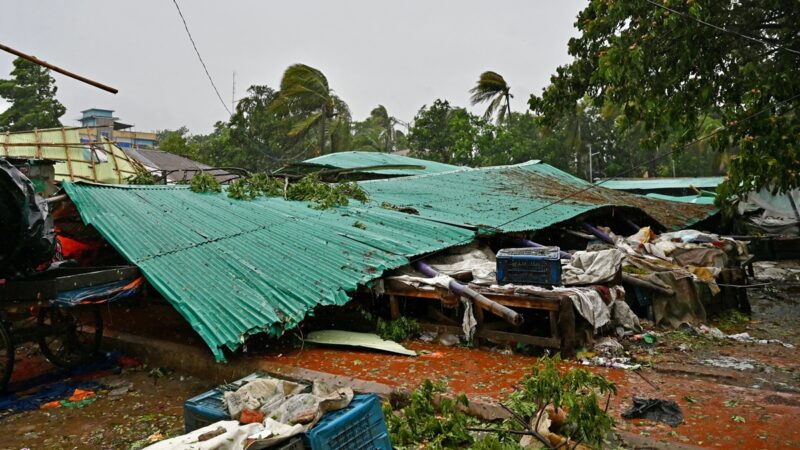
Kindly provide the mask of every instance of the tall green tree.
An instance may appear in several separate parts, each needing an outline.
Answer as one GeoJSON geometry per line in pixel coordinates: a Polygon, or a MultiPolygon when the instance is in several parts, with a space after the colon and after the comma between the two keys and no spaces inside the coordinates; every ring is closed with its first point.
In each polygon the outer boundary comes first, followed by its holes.
{"type": "Polygon", "coordinates": [[[486,71],[481,74],[475,87],[470,90],[471,96],[470,101],[473,106],[479,103],[490,102],[483,116],[484,120],[490,120],[497,112],[497,124],[502,123],[505,117],[511,116],[510,98],[514,97],[510,93],[510,87],[501,75],[492,71],[486,71]],[[502,103],[505,102],[505,107],[502,103]]]}
{"type": "Polygon", "coordinates": [[[408,137],[409,146],[413,154],[422,158],[451,164],[470,165],[480,164],[480,147],[479,142],[487,130],[488,122],[470,113],[464,107],[454,107],[446,100],[437,99],[429,106],[423,106],[416,115],[408,137]]]}
{"type": "Polygon", "coordinates": [[[342,130],[347,129],[349,135],[349,126],[350,114],[346,104],[334,94],[330,87],[327,79],[321,71],[304,64],[293,64],[284,72],[281,82],[279,95],[270,106],[270,111],[292,119],[293,125],[287,134],[291,137],[303,137],[315,131],[317,135],[317,153],[321,154],[338,150],[343,137],[342,130]]]}
{"type": "Polygon", "coordinates": [[[12,104],[9,108],[0,114],[0,131],[19,131],[58,127],[62,126],[59,119],[66,111],[65,107],[56,99],[57,88],[54,80],[50,75],[49,70],[27,60],[18,58],[13,61],[14,69],[10,72],[11,78],[0,80],[0,96],[12,104]]]}
{"type": "Polygon", "coordinates": [[[615,124],[622,130],[641,129],[641,146],[665,153],[664,145],[678,150],[700,138],[707,138],[710,149],[735,155],[730,160],[729,177],[719,197],[740,196],[753,189],[769,186],[778,191],[800,186],[800,156],[796,137],[800,135],[800,116],[795,108],[800,106],[800,33],[800,2],[775,0],[755,1],[682,0],[622,1],[591,0],[586,8],[579,13],[576,25],[582,35],[569,41],[569,52],[574,58],[573,62],[558,69],[550,85],[541,96],[532,96],[529,102],[532,109],[543,114],[546,120],[555,123],[581,99],[588,96],[596,106],[617,105],[621,112],[615,124]],[[721,126],[708,130],[709,119],[717,120],[721,126]]]}

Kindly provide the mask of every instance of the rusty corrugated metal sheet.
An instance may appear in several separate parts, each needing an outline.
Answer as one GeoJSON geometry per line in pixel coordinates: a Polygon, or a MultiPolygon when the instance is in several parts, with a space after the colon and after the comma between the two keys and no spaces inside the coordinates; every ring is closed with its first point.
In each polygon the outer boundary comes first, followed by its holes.
{"type": "Polygon", "coordinates": [[[410,257],[469,242],[475,234],[467,230],[372,206],[351,206],[321,211],[309,208],[307,202],[287,201],[280,198],[260,198],[253,201],[232,200],[225,194],[197,194],[182,186],[107,186],[65,182],[64,187],[86,224],[91,225],[130,262],[138,266],[147,279],[187,320],[210,347],[218,361],[224,360],[223,348],[236,350],[248,335],[264,331],[276,335],[296,325],[317,305],[343,305],[358,285],[379,277],[386,270],[408,264],[410,257]],[[353,226],[356,221],[365,225],[364,229],[353,226]]]}
{"type": "Polygon", "coordinates": [[[708,217],[716,211],[712,206],[683,204],[644,197],[595,186],[583,192],[590,183],[543,163],[532,161],[516,165],[479,168],[435,174],[359,182],[376,204],[384,202],[399,207],[412,207],[422,217],[450,224],[475,228],[482,234],[539,230],[601,208],[613,207],[624,208],[638,208],[668,229],[682,229],[708,217]],[[575,196],[559,203],[553,202],[576,192],[575,196]],[[520,217],[532,210],[536,213],[520,217]]]}

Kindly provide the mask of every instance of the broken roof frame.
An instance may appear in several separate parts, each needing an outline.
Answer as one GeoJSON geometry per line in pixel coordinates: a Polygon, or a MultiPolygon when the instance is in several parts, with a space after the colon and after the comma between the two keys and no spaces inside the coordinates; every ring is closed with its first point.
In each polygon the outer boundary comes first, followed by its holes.
{"type": "Polygon", "coordinates": [[[108,183],[126,184],[129,177],[136,175],[137,171],[142,169],[140,164],[131,158],[120,148],[105,138],[98,142],[81,142],[79,128],[75,127],[64,127],[23,132],[6,132],[0,134],[0,156],[9,159],[46,160],[55,162],[55,175],[57,181],[86,181],[108,183]],[[102,152],[106,160],[102,160],[98,152],[102,152]]]}

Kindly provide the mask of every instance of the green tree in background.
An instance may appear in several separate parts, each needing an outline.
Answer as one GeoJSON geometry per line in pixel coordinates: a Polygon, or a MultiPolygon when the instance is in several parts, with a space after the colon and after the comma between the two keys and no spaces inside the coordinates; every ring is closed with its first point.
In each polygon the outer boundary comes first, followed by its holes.
{"type": "Polygon", "coordinates": [[[343,138],[343,132],[346,128],[349,136],[350,111],[346,104],[333,93],[324,74],[317,69],[303,64],[295,64],[286,69],[282,78],[278,97],[270,104],[270,111],[280,116],[290,118],[294,124],[287,134],[291,137],[303,137],[315,131],[317,136],[316,154],[323,154],[340,150],[343,138]]]}
{"type": "Polygon", "coordinates": [[[471,165],[476,163],[479,159],[479,151],[478,142],[488,123],[484,120],[472,114],[460,107],[452,107],[448,101],[437,99],[429,106],[423,106],[415,117],[413,126],[409,132],[408,141],[413,155],[420,158],[452,164],[471,165]]]}
{"type": "MultiPolygon", "coordinates": [[[[618,129],[639,134],[639,143],[644,148],[663,155],[709,135],[705,151],[729,152],[729,178],[718,197],[724,199],[766,186],[780,191],[799,186],[800,158],[797,139],[800,134],[800,117],[795,109],[800,105],[800,41],[800,1],[769,1],[665,0],[628,2],[592,0],[575,21],[581,36],[570,40],[569,51],[575,61],[558,69],[550,85],[540,97],[532,96],[529,103],[533,110],[542,113],[550,126],[556,123],[586,96],[602,111],[609,104],[620,108],[615,123],[618,129]],[[725,32],[706,25],[702,21],[729,30],[725,32]],[[762,42],[743,38],[742,33],[762,42]]],[[[678,153],[678,161],[686,157],[678,153]]]]}
{"type": "Polygon", "coordinates": [[[403,134],[395,129],[396,119],[390,115],[384,105],[379,105],[370,112],[370,116],[363,121],[353,123],[353,136],[352,147],[356,150],[365,150],[385,152],[391,152],[399,149],[397,143],[403,134]]]}
{"type": "Polygon", "coordinates": [[[510,93],[510,87],[501,75],[492,71],[486,71],[481,74],[477,83],[469,92],[472,94],[470,99],[472,106],[479,103],[490,102],[483,116],[484,120],[490,120],[497,112],[497,123],[499,124],[503,122],[505,118],[511,115],[510,98],[514,97],[510,93]]]}
{"type": "Polygon", "coordinates": [[[0,96],[12,104],[9,108],[0,114],[0,131],[23,131],[27,130],[60,127],[59,119],[66,111],[65,107],[55,98],[57,90],[54,79],[50,75],[49,70],[24,59],[18,58],[13,61],[14,68],[11,72],[11,78],[0,80],[0,96]]]}

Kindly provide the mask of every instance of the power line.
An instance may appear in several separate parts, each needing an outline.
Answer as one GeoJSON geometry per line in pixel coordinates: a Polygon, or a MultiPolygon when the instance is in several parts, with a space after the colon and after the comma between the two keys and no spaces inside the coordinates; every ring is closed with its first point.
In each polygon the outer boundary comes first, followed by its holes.
{"type": "Polygon", "coordinates": [[[174,5],[175,5],[191,43],[206,74],[216,94],[224,108],[228,112],[229,116],[232,115],[231,111],[223,99],[214,82],[209,72],[190,32],[186,21],[183,15],[177,2],[177,0],[173,0],[174,5]]]}
{"type": "Polygon", "coordinates": [[[756,42],[768,47],[782,50],[799,55],[800,55],[800,51],[777,44],[773,44],[758,38],[748,35],[713,24],[687,14],[668,7],[651,0],[643,0],[646,2],[657,7],[678,15],[684,17],[715,29],[719,31],[737,36],[751,41],[756,42]]]}
{"type": "MultiPolygon", "coordinates": [[[[558,204],[573,197],[603,184],[607,182],[621,177],[635,170],[651,163],[657,162],[682,150],[690,146],[708,139],[729,128],[729,126],[723,126],[706,135],[687,143],[682,146],[664,154],[653,158],[637,165],[614,176],[603,180],[595,184],[590,184],[585,188],[574,192],[568,195],[503,223],[493,228],[499,229],[509,224],[554,205],[558,204]]],[[[793,96],[774,105],[766,107],[756,112],[737,121],[737,124],[750,119],[796,99],[800,98],[800,93],[793,96]]],[[[800,105],[794,105],[780,114],[783,114],[796,108],[800,105]]]]}

